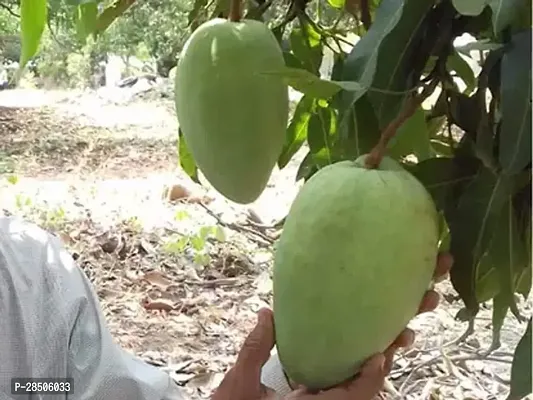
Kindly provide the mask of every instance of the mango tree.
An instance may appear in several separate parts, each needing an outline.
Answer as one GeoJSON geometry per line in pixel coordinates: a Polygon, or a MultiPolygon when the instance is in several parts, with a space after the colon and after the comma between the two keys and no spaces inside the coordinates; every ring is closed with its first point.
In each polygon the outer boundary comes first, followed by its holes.
{"type": "MultiPolygon", "coordinates": [[[[307,180],[324,166],[366,154],[387,154],[398,161],[424,184],[431,194],[441,216],[442,228],[440,248],[452,252],[454,263],[450,279],[465,305],[456,318],[469,322],[464,337],[471,335],[481,302],[493,301],[493,342],[489,350],[499,348],[502,324],[508,312],[525,322],[517,306],[517,296],[528,297],[531,284],[531,0],[291,0],[285,5],[269,0],[250,0],[242,5],[234,0],[233,6],[242,6],[243,18],[260,20],[269,26],[283,52],[286,67],[278,72],[287,84],[303,94],[292,114],[286,130],[285,143],[276,163],[283,169],[301,148],[308,152],[300,164],[296,179],[307,180]],[[328,56],[332,63],[330,73],[323,75],[320,67],[328,56]],[[456,39],[466,33],[475,39],[459,46],[456,39]]],[[[134,4],[134,0],[72,0],[80,30],[86,35],[101,35],[113,21],[134,4]]],[[[47,18],[47,0],[20,0],[22,46],[21,67],[35,55],[47,18]]],[[[531,392],[531,322],[529,318],[525,332],[516,349],[512,366],[510,399],[520,398],[531,392]]],[[[191,32],[208,19],[229,16],[232,5],[229,0],[196,0],[188,18],[191,32]]],[[[192,179],[198,181],[198,167],[184,140],[179,141],[180,164],[192,179]]]]}

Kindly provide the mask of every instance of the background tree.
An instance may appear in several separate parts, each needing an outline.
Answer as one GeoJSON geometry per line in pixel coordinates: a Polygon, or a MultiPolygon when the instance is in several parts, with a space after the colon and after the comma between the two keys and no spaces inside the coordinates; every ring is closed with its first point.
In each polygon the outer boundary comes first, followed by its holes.
{"type": "MultiPolygon", "coordinates": [[[[277,162],[282,169],[306,142],[309,150],[299,168],[297,179],[308,179],[318,170],[328,164],[370,153],[370,162],[377,162],[385,152],[402,162],[430,191],[441,214],[442,237],[441,248],[452,252],[455,261],[450,280],[465,304],[456,317],[470,323],[462,339],[471,334],[480,303],[493,300],[493,342],[488,352],[499,347],[501,326],[509,310],[518,320],[525,321],[517,306],[517,296],[528,297],[531,284],[531,0],[336,0],[320,1],[292,0],[288,3],[251,0],[245,3],[245,18],[261,19],[270,26],[284,52],[286,69],[270,71],[304,94],[296,107],[287,129],[286,144],[277,162]],[[319,71],[326,50],[334,53],[334,64],[329,79],[321,79],[319,71]],[[476,41],[464,46],[454,46],[455,39],[465,33],[475,36],[476,41]],[[481,72],[475,75],[466,59],[474,60],[474,54],[481,54],[481,72]],[[353,48],[346,51],[346,36],[351,32],[361,36],[353,48]],[[433,105],[423,102],[431,95],[437,98],[433,105]]],[[[84,1],[70,0],[78,35],[102,37],[113,21],[124,13],[125,17],[155,23],[139,26],[142,32],[158,32],[149,50],[170,60],[180,49],[186,36],[182,30],[186,23],[179,18],[187,4],[146,2],[134,7],[134,0],[84,1]]],[[[46,0],[22,0],[20,4],[22,41],[21,66],[35,55],[51,9],[46,0]]],[[[513,360],[510,398],[520,398],[531,392],[531,318],[513,360]]],[[[210,18],[228,15],[228,0],[195,0],[187,16],[187,23],[191,30],[210,18]]],[[[180,161],[183,169],[197,181],[197,167],[184,142],[180,141],[180,161]]],[[[133,33],[132,41],[140,39],[133,33]]]]}

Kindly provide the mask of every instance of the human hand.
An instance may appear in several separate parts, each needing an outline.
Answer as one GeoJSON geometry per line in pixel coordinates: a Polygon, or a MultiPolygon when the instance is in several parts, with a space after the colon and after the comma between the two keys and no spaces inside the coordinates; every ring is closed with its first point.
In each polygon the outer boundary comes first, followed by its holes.
{"type": "MultiPolygon", "coordinates": [[[[258,314],[258,321],[255,327],[246,339],[240,351],[235,364],[227,373],[214,394],[211,400],[270,400],[279,399],[274,391],[261,384],[260,377],[262,368],[269,358],[271,350],[275,343],[274,325],[272,311],[267,309],[261,309],[258,314]]],[[[386,377],[390,372],[396,351],[400,348],[410,346],[414,341],[414,332],[407,327],[383,353],[378,353],[368,359],[360,369],[355,378],[331,389],[312,394],[303,387],[299,387],[282,399],[286,400],[370,400],[376,396],[382,388],[386,377]]],[[[451,255],[447,253],[439,253],[434,276],[434,282],[440,281],[449,272],[453,261],[451,255]]],[[[432,289],[426,292],[419,306],[418,314],[431,311],[437,307],[439,300],[439,295],[432,289]]]]}

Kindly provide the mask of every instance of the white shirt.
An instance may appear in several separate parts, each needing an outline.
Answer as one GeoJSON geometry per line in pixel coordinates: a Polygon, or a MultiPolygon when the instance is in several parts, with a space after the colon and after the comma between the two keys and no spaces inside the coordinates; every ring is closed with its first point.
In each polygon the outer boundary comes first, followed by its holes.
{"type": "MultiPolygon", "coordinates": [[[[68,400],[185,400],[185,396],[168,374],[136,358],[118,346],[113,340],[101,311],[98,299],[88,279],[69,254],[58,238],[35,225],[13,217],[0,217],[0,369],[0,400],[8,399],[29,400],[31,395],[11,395],[11,378],[73,378],[74,393],[68,395],[68,400]]],[[[290,391],[275,353],[263,368],[261,381],[282,395],[290,391]]],[[[33,394],[30,399],[65,400],[67,395],[49,395],[42,397],[33,394]]]]}

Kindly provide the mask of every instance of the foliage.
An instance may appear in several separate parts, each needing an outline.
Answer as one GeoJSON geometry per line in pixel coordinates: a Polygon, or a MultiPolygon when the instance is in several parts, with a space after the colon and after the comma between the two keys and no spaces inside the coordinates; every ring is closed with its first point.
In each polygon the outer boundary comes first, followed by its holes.
{"type": "MultiPolygon", "coordinates": [[[[303,93],[287,129],[286,144],[277,162],[282,169],[305,143],[308,151],[299,168],[297,179],[309,179],[318,169],[335,162],[381,151],[378,143],[417,177],[430,191],[443,218],[442,247],[452,252],[455,262],[450,279],[465,305],[457,317],[468,321],[470,335],[481,302],[493,299],[493,350],[499,346],[501,325],[509,310],[518,320],[523,320],[516,303],[516,294],[527,297],[531,287],[531,0],[330,0],[326,2],[291,0],[289,7],[263,0],[245,2],[246,18],[263,19],[272,29],[284,53],[287,69],[262,73],[276,73],[290,85],[303,93]],[[334,63],[328,80],[320,76],[319,68],[327,53],[332,54],[334,63]],[[475,42],[462,46],[454,45],[455,39],[466,33],[475,37],[475,42]],[[348,32],[360,35],[356,43],[346,43],[348,32]],[[435,104],[420,101],[434,91],[435,104]],[[472,68],[479,53],[480,72],[476,75],[472,68]]],[[[117,0],[109,4],[95,0],[80,2],[78,10],[89,8],[91,12],[80,19],[88,31],[99,35],[131,0],[117,0]],[[95,11],[100,3],[105,7],[95,11]]],[[[196,0],[187,18],[192,31],[206,19],[228,15],[229,1],[196,0]]],[[[531,340],[523,339],[516,351],[511,396],[521,392],[519,376],[531,376],[531,361],[524,355],[531,354],[531,340]]],[[[22,23],[23,60],[30,57],[38,42],[43,12],[25,11],[33,23],[22,23]]],[[[185,156],[184,170],[194,179],[198,169],[184,142],[180,142],[180,153],[185,156]]]]}

